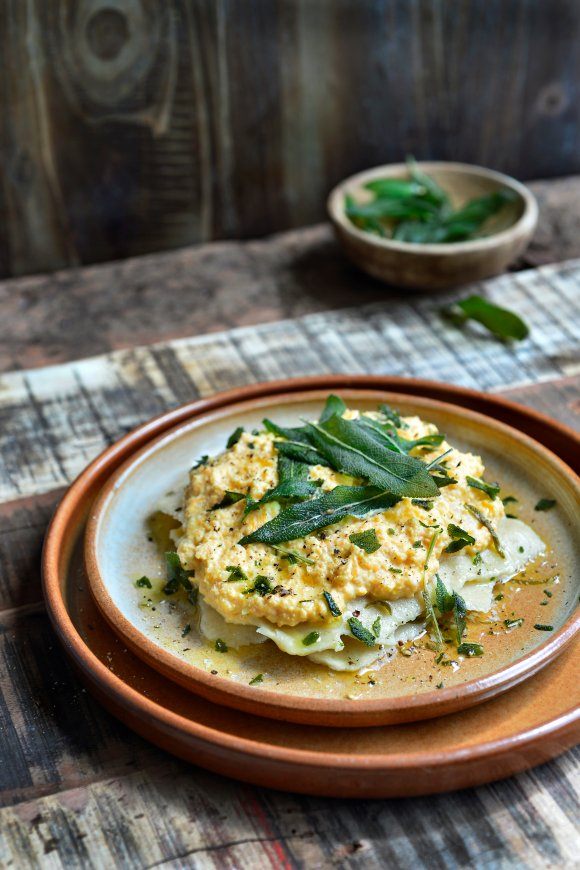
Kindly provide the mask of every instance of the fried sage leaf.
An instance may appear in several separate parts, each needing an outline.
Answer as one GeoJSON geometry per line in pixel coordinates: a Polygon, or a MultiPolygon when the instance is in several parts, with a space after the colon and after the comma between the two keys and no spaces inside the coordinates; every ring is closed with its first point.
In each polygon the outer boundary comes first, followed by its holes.
{"type": "Polygon", "coordinates": [[[302,500],[310,497],[316,493],[319,487],[308,479],[309,470],[307,465],[280,454],[278,458],[278,484],[263,495],[260,500],[249,502],[246,508],[245,515],[272,501],[302,500]]]}
{"type": "Polygon", "coordinates": [[[322,423],[326,422],[331,417],[335,415],[340,416],[347,410],[347,406],[341,398],[333,394],[330,394],[327,399],[323,410],[320,416],[319,422],[322,423]]]}
{"type": "Polygon", "coordinates": [[[369,430],[353,421],[334,416],[322,424],[308,424],[310,436],[317,449],[330,463],[335,470],[360,478],[366,479],[371,484],[400,497],[421,498],[433,497],[438,494],[438,489],[428,472],[427,466],[417,458],[387,450],[369,430]]]}
{"type": "Polygon", "coordinates": [[[480,478],[475,478],[468,475],[466,477],[466,481],[470,487],[478,489],[484,492],[493,500],[497,497],[500,491],[500,486],[496,483],[488,483],[480,478]]]}
{"type": "Polygon", "coordinates": [[[360,518],[381,512],[393,506],[399,499],[390,492],[374,486],[337,486],[333,490],[324,493],[319,497],[293,505],[280,512],[276,517],[240,540],[240,544],[260,543],[275,544],[302,538],[316,530],[329,526],[348,516],[360,518]]]}
{"type": "Polygon", "coordinates": [[[473,505],[466,504],[465,506],[476,519],[489,531],[496,550],[500,557],[505,558],[505,553],[503,549],[498,535],[490,520],[480,511],[473,505]]]}

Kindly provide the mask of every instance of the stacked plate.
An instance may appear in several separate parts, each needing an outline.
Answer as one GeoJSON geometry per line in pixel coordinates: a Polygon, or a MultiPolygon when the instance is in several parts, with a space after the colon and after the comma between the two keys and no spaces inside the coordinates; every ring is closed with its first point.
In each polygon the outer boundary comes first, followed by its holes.
{"type": "Polygon", "coordinates": [[[573,612],[578,599],[580,547],[577,524],[580,489],[578,478],[566,462],[578,461],[578,440],[574,433],[544,416],[501,399],[426,381],[360,376],[334,376],[258,385],[191,403],[145,424],[108,449],[85,470],[65,495],[48,530],[43,559],[44,592],[54,627],[83,679],[105,706],[138,733],[177,755],[209,769],[265,786],[332,796],[392,796],[424,794],[471,786],[509,775],[555,756],[577,741],[580,732],[579,675],[572,642],[580,626],[580,617],[573,612]],[[434,423],[451,439],[482,455],[493,476],[510,483],[527,503],[549,492],[559,509],[535,516],[535,527],[557,557],[561,595],[552,595],[546,608],[553,631],[534,631],[531,623],[501,653],[483,658],[459,677],[446,679],[443,689],[415,673],[408,663],[400,676],[344,693],[327,690],[324,667],[309,665],[317,677],[302,683],[279,677],[269,683],[241,681],[208,657],[191,656],[177,610],[160,607],[159,618],[143,613],[142,600],[129,578],[152,558],[146,539],[146,521],[164,496],[181,488],[196,457],[221,451],[228,435],[240,425],[251,431],[264,418],[282,414],[285,420],[315,417],[329,392],[339,392],[351,407],[369,408],[385,400],[405,414],[417,414],[434,423]]]}

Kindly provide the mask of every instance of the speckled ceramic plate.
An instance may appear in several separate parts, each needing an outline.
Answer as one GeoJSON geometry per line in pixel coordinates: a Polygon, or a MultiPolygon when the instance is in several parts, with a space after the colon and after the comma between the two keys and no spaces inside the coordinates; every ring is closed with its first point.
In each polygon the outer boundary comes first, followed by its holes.
{"type": "Polygon", "coordinates": [[[129,434],[92,463],[66,493],[48,530],[43,556],[43,586],[48,613],[66,653],[91,692],[115,715],[141,735],[178,756],[216,772],[264,786],[329,796],[386,797],[426,794],[473,786],[508,776],[556,756],[575,743],[580,735],[580,678],[576,644],[569,646],[557,659],[533,677],[499,697],[459,713],[415,723],[363,729],[334,729],[272,721],[214,704],[169,680],[131,653],[103,619],[89,594],[81,547],[86,520],[95,497],[118,466],[153,437],[186,420],[245,399],[309,388],[337,391],[352,387],[413,393],[458,403],[520,427],[570,462],[578,462],[578,438],[569,429],[536,412],[497,397],[432,382],[371,376],[325,376],[298,382],[271,383],[197,401],[169,413],[129,434]]]}
{"type": "Polygon", "coordinates": [[[276,719],[335,727],[362,726],[413,721],[459,711],[499,694],[536,673],[561,652],[580,626],[580,618],[573,615],[580,585],[574,567],[580,562],[580,543],[575,519],[580,505],[578,478],[553,453],[521,432],[487,416],[432,399],[365,390],[340,390],[349,407],[371,410],[382,400],[393,404],[404,414],[416,414],[437,425],[458,448],[483,455],[488,477],[518,498],[518,514],[539,533],[547,545],[546,555],[535,561],[518,581],[502,587],[503,600],[495,605],[496,619],[481,623],[469,638],[483,644],[486,653],[481,658],[461,659],[452,666],[436,665],[434,652],[424,646],[408,657],[396,654],[377,667],[360,674],[337,673],[300,657],[286,655],[270,643],[220,653],[197,633],[192,606],[136,587],[135,580],[145,573],[157,587],[163,585],[164,563],[155,543],[148,538],[147,519],[166,497],[179,503],[189,468],[198,456],[221,452],[229,434],[239,425],[250,431],[267,415],[284,425],[296,425],[301,418],[317,418],[328,389],[252,398],[199,414],[152,441],[132,455],[106,483],[91,512],[88,523],[85,555],[91,590],[101,614],[132,651],[171,680],[215,702],[276,719]],[[543,495],[557,500],[557,508],[543,514],[532,509],[543,495]],[[261,684],[249,684],[257,673],[264,674],[261,684]],[[548,633],[534,627],[538,624],[554,626],[548,633]],[[524,619],[516,628],[503,622],[524,619]]]}

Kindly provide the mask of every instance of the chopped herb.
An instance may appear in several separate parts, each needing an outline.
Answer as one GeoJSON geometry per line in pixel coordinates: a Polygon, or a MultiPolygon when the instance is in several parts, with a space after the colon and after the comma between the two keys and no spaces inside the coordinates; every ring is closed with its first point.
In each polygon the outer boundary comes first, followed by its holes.
{"type": "Polygon", "coordinates": [[[509,629],[521,627],[524,621],[524,618],[517,618],[513,619],[505,619],[504,622],[505,627],[509,629]]]}
{"type": "Polygon", "coordinates": [[[148,577],[144,576],[135,581],[135,586],[139,588],[147,588],[152,589],[152,584],[148,577]]]}
{"type": "Polygon", "coordinates": [[[522,340],[528,337],[529,329],[525,323],[518,315],[511,311],[500,307],[478,295],[473,295],[465,299],[454,303],[447,308],[443,309],[441,313],[459,327],[469,320],[473,320],[479,323],[491,332],[494,336],[503,340],[513,339],[522,340]]]}
{"type": "Polygon", "coordinates": [[[261,575],[257,575],[255,578],[252,586],[244,591],[244,594],[248,595],[257,593],[261,598],[272,592],[272,585],[271,581],[267,576],[261,575]]]}
{"type": "Polygon", "coordinates": [[[518,548],[518,552],[520,553],[524,553],[524,548],[523,546],[519,546],[518,548]]]}
{"type": "Polygon", "coordinates": [[[455,591],[449,592],[446,588],[439,575],[440,574],[436,574],[436,602],[438,610],[443,614],[453,611],[456,631],[456,643],[460,646],[462,637],[465,631],[465,620],[467,609],[464,599],[455,591]]]}
{"type": "Polygon", "coordinates": [[[197,606],[199,597],[199,592],[198,588],[194,586],[188,593],[187,596],[188,601],[193,607],[197,606]]]}
{"type": "Polygon", "coordinates": [[[195,470],[201,467],[206,465],[209,459],[209,455],[203,455],[192,465],[191,470],[195,470]]]}
{"type": "Polygon", "coordinates": [[[445,552],[450,553],[455,553],[467,546],[475,543],[475,538],[469,534],[462,528],[452,523],[449,523],[447,529],[449,534],[453,540],[448,545],[445,549],[445,552]]]}
{"type": "Polygon", "coordinates": [[[383,600],[376,600],[366,605],[366,607],[374,606],[378,608],[382,608],[386,610],[386,612],[390,615],[392,614],[392,610],[390,602],[383,600]]]}
{"type": "Polygon", "coordinates": [[[320,637],[319,631],[313,630],[303,638],[302,643],[304,646],[308,646],[312,645],[318,641],[320,637]]]}
{"type": "Polygon", "coordinates": [[[476,566],[481,564],[483,560],[482,561],[482,556],[479,552],[474,555],[472,560],[472,564],[476,566]]]}
{"type": "Polygon", "coordinates": [[[556,499],[542,498],[537,503],[534,508],[535,511],[547,511],[553,508],[557,503],[556,499]]]}
{"type": "Polygon", "coordinates": [[[378,542],[375,529],[369,529],[362,532],[349,535],[349,540],[358,547],[363,550],[368,554],[371,554],[375,552],[380,548],[381,544],[378,542]]]}
{"type": "Polygon", "coordinates": [[[420,507],[427,511],[432,510],[433,506],[433,501],[429,500],[416,499],[412,499],[411,502],[412,504],[420,507]]]}
{"type": "Polygon", "coordinates": [[[165,558],[167,569],[167,582],[162,590],[165,595],[170,595],[175,594],[180,587],[189,592],[193,587],[189,578],[194,575],[194,571],[188,571],[183,568],[177,552],[165,552],[165,558]]]}
{"type": "Polygon", "coordinates": [[[281,558],[287,560],[289,564],[295,564],[299,562],[309,565],[315,565],[314,561],[295,551],[289,550],[278,545],[272,545],[273,549],[274,549],[281,554],[281,558]]]}
{"type": "Polygon", "coordinates": [[[474,506],[469,504],[464,505],[480,523],[489,531],[496,550],[499,556],[505,559],[505,554],[502,547],[497,533],[489,519],[474,506]]]}
{"type": "Polygon", "coordinates": [[[501,499],[501,500],[504,506],[506,506],[511,503],[517,503],[518,501],[519,500],[515,497],[511,496],[507,496],[501,499]]]}
{"type": "Polygon", "coordinates": [[[465,642],[460,644],[457,648],[457,652],[462,655],[469,657],[478,657],[483,655],[484,651],[483,647],[477,643],[471,643],[465,642]]]}
{"type": "Polygon", "coordinates": [[[358,640],[370,647],[375,646],[376,642],[376,638],[368,629],[364,627],[360,620],[353,616],[348,618],[348,625],[353,636],[358,640]]]}
{"type": "Polygon", "coordinates": [[[553,631],[553,627],[552,625],[540,624],[534,624],[534,629],[542,631],[553,631]]]}
{"type": "Polygon", "coordinates": [[[427,619],[432,625],[435,635],[435,640],[437,648],[440,649],[444,644],[441,632],[437,619],[429,590],[425,587],[423,590],[423,597],[426,611],[427,619]]]}
{"type": "Polygon", "coordinates": [[[397,568],[391,566],[388,570],[392,573],[397,574],[402,574],[404,570],[397,568]]]}
{"type": "Polygon", "coordinates": [[[433,534],[427,551],[425,561],[423,567],[423,574],[427,571],[429,561],[433,551],[436,540],[440,533],[437,529],[433,534]]]}
{"type": "Polygon", "coordinates": [[[479,478],[475,478],[470,476],[466,476],[466,481],[470,487],[478,489],[484,492],[493,500],[498,496],[500,489],[499,483],[488,483],[479,478]]]}
{"type": "Polygon", "coordinates": [[[436,689],[443,689],[444,685],[443,682],[439,682],[441,683],[436,684],[436,689]]]}
{"type": "Polygon", "coordinates": [[[227,644],[221,639],[219,638],[217,639],[216,639],[214,647],[217,652],[224,653],[228,652],[228,648],[227,644]]]}
{"type": "Polygon", "coordinates": [[[380,636],[381,628],[381,618],[377,617],[373,623],[372,628],[372,632],[377,639],[380,636]]]}
{"type": "Polygon", "coordinates": [[[244,432],[244,428],[242,426],[238,426],[234,431],[229,437],[226,443],[226,448],[228,449],[234,446],[240,440],[241,436],[244,432]]]}
{"type": "Polygon", "coordinates": [[[248,582],[248,577],[246,573],[238,566],[230,566],[232,565],[226,567],[226,571],[230,575],[226,582],[232,582],[243,581],[248,582]]]}
{"type": "Polygon", "coordinates": [[[422,547],[423,545],[421,541],[420,540],[416,540],[418,541],[413,542],[412,546],[414,549],[418,549],[422,547]]]}
{"type": "Polygon", "coordinates": [[[244,494],[227,490],[224,495],[224,496],[220,502],[212,506],[209,510],[216,510],[228,507],[247,497],[244,494]]]}
{"type": "Polygon", "coordinates": [[[553,594],[551,591],[547,590],[543,590],[544,595],[545,595],[549,598],[550,598],[554,595],[553,594]]]}
{"type": "Polygon", "coordinates": [[[325,590],[322,594],[326,602],[330,612],[334,617],[342,616],[342,611],[338,607],[331,594],[331,593],[325,590]]]}
{"type": "Polygon", "coordinates": [[[448,475],[441,476],[439,475],[432,475],[432,479],[436,484],[438,488],[443,488],[452,485],[456,484],[458,481],[448,475]]]}
{"type": "Polygon", "coordinates": [[[419,520],[419,523],[423,528],[430,529],[440,528],[439,523],[436,522],[432,524],[427,524],[419,520]]]}
{"type": "Polygon", "coordinates": [[[397,429],[404,428],[408,428],[408,426],[402,419],[397,411],[385,403],[382,403],[379,407],[379,411],[386,420],[392,423],[397,429]]]}
{"type": "Polygon", "coordinates": [[[260,673],[256,675],[249,681],[249,685],[254,685],[263,682],[263,675],[264,674],[260,673]]]}
{"type": "Polygon", "coordinates": [[[500,593],[496,595],[494,600],[496,601],[500,601],[504,599],[504,597],[505,597],[503,593],[500,593]]]}
{"type": "Polygon", "coordinates": [[[436,574],[436,601],[437,607],[441,614],[452,611],[454,604],[454,597],[452,593],[449,593],[438,574],[436,574]]]}
{"type": "Polygon", "coordinates": [[[507,517],[505,518],[518,519],[518,516],[512,513],[506,512],[505,516],[507,517]]]}
{"type": "Polygon", "coordinates": [[[188,622],[188,624],[186,624],[182,631],[181,636],[182,638],[187,636],[191,631],[191,626],[188,622]]]}

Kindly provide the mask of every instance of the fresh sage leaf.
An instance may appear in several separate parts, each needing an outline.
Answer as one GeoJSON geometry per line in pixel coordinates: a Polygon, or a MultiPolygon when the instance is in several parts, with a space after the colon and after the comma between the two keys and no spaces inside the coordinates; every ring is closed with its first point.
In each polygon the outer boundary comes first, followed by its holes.
{"type": "Polygon", "coordinates": [[[513,339],[522,340],[529,336],[529,328],[519,316],[512,311],[500,307],[478,295],[473,295],[465,299],[455,302],[448,308],[442,310],[442,314],[459,326],[469,320],[474,320],[482,325],[497,337],[503,340],[513,339]]]}

